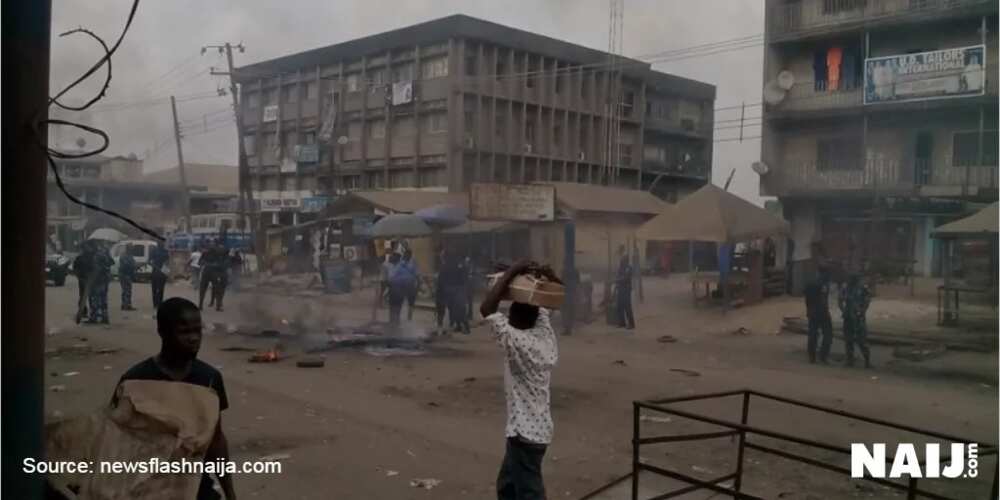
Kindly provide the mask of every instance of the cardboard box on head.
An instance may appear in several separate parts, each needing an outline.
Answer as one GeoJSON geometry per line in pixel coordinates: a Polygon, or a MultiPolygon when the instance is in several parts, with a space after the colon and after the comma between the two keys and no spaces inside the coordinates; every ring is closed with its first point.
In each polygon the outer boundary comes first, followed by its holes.
{"type": "MultiPolygon", "coordinates": [[[[565,294],[565,288],[561,284],[528,274],[521,274],[514,278],[503,297],[504,300],[525,303],[548,309],[561,309],[565,294]]],[[[503,273],[490,274],[490,287],[494,286],[503,273]]]]}

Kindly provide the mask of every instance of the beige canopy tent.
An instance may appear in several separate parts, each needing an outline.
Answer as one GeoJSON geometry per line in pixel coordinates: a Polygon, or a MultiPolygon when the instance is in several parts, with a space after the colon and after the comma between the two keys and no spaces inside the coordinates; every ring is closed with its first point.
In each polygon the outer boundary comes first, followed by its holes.
{"type": "Polygon", "coordinates": [[[639,239],[655,241],[695,241],[725,243],[733,243],[788,233],[788,223],[765,210],[739,197],[711,184],[705,186],[665,209],[662,213],[639,227],[636,234],[639,239]]]}
{"type": "Polygon", "coordinates": [[[932,235],[937,238],[947,239],[954,238],[964,238],[982,236],[987,236],[991,234],[997,234],[1000,223],[998,219],[998,203],[994,203],[970,216],[941,226],[935,229],[932,235]]]}

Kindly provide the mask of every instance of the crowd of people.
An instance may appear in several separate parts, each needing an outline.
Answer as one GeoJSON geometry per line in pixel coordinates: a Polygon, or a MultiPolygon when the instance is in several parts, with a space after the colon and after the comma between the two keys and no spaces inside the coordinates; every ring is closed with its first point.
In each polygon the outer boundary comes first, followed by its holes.
{"type": "MultiPolygon", "coordinates": [[[[108,242],[97,240],[85,240],[81,246],[81,253],[73,260],[73,271],[77,278],[78,286],[78,301],[75,319],[77,323],[92,324],[110,324],[109,301],[109,288],[113,275],[112,268],[116,266],[121,293],[120,307],[121,311],[134,311],[132,287],[137,277],[138,265],[131,251],[131,246],[126,245],[116,263],[110,254],[110,246],[108,242]]],[[[167,279],[165,267],[169,260],[169,254],[161,243],[152,248],[149,258],[149,265],[151,269],[151,284],[154,308],[158,307],[162,300],[167,279]]]]}
{"type": "MultiPolygon", "coordinates": [[[[470,334],[472,278],[472,266],[471,259],[453,250],[442,248],[438,253],[436,260],[437,273],[434,279],[433,288],[437,333],[442,335],[448,331],[445,327],[445,318],[448,318],[451,330],[465,334],[470,334]]],[[[402,310],[404,305],[408,306],[407,320],[412,321],[417,298],[424,284],[419,268],[411,250],[404,243],[394,244],[391,251],[387,253],[381,266],[380,287],[379,296],[388,303],[390,325],[399,326],[402,319],[402,310]]]]}

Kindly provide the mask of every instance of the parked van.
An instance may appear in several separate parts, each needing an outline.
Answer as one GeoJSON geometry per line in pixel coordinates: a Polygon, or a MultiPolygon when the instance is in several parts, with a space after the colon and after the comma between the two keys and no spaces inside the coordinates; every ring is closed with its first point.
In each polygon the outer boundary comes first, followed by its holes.
{"type": "Polygon", "coordinates": [[[126,240],[116,243],[111,247],[110,254],[114,261],[112,269],[112,274],[117,280],[119,261],[120,258],[127,250],[133,258],[136,264],[136,281],[147,281],[151,278],[152,268],[149,264],[150,258],[157,242],[150,240],[126,240]]]}

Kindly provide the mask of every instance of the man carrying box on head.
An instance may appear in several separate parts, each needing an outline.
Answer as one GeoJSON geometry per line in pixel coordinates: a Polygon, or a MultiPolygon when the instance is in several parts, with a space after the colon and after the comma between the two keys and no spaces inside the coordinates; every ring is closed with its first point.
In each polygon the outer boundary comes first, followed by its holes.
{"type": "Polygon", "coordinates": [[[524,262],[519,262],[505,271],[497,280],[481,305],[480,312],[490,324],[497,342],[505,351],[504,375],[507,412],[505,457],[497,481],[497,499],[502,500],[543,500],[545,495],[540,463],[552,438],[553,426],[550,411],[550,375],[558,360],[557,342],[547,309],[529,303],[513,302],[508,315],[498,312],[499,304],[508,295],[510,286],[519,275],[530,273],[556,283],[562,283],[548,267],[541,267],[524,262]]]}

